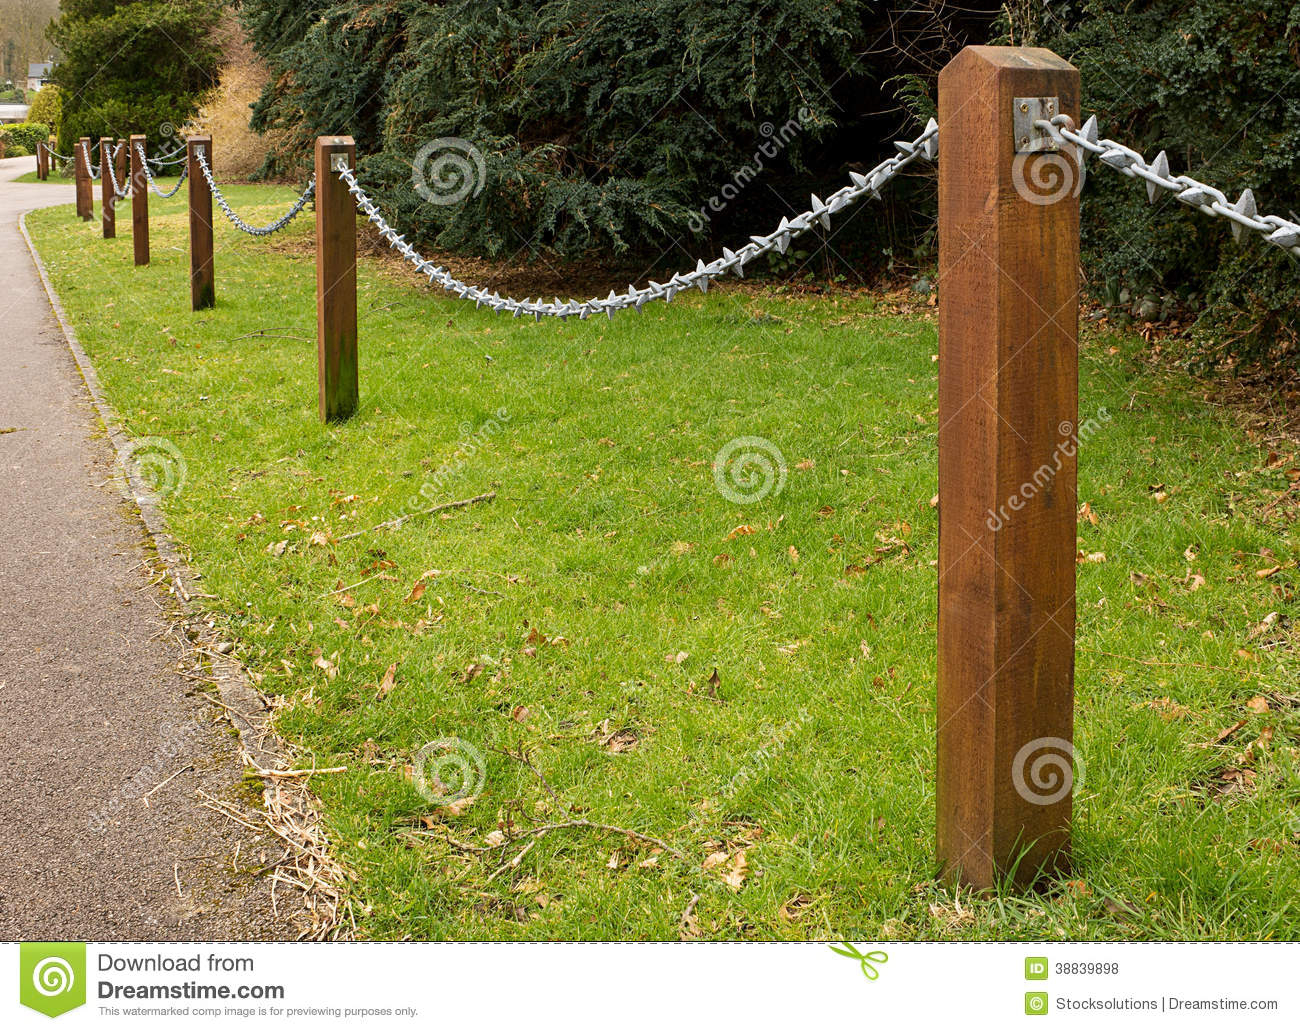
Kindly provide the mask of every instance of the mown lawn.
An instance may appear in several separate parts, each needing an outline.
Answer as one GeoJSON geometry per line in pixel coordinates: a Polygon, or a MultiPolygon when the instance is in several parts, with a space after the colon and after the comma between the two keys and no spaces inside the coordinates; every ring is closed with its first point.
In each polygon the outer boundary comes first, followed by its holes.
{"type": "MultiPolygon", "coordinates": [[[[218,226],[217,309],[190,313],[182,199],[153,203],[153,265],[134,269],[128,230],[112,242],[59,207],[28,218],[63,301],[129,431],[152,439],[181,486],[164,504],[173,530],[203,574],[211,606],[264,691],[285,701],[279,725],[312,763],[349,771],[315,779],[340,856],[353,870],[361,936],[445,938],[1295,938],[1300,931],[1300,699],[1289,627],[1297,569],[1285,503],[1269,507],[1297,461],[1251,442],[1203,385],[1149,368],[1138,339],[1090,331],[1082,355],[1080,419],[1100,423],[1081,455],[1077,745],[1083,769],[1076,805],[1076,873],[1040,893],[958,898],[932,880],[936,578],[936,331],[931,317],[889,314],[871,297],[793,298],[770,290],[715,290],[606,321],[535,324],[476,311],[366,261],[360,274],[362,411],[344,426],[317,423],[311,213],[269,244],[218,226]],[[784,457],[784,481],[753,502],[730,500],[715,483],[715,457],[740,437],[764,437],[784,457]],[[439,807],[417,792],[408,770],[423,745],[452,738],[474,781],[480,754],[486,774],[472,801],[439,807]],[[575,818],[635,830],[681,853],[584,825],[495,846],[500,837],[575,818]],[[496,500],[369,531],[404,512],[493,491],[496,500]]],[[[228,195],[253,221],[268,221],[290,204],[293,190],[242,186],[228,195]]]]}

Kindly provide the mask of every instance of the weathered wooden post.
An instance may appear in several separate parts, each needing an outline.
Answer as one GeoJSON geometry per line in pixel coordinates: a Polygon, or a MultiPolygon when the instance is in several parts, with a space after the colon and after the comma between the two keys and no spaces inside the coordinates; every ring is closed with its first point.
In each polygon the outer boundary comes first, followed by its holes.
{"type": "Polygon", "coordinates": [[[36,146],[37,174],[38,180],[44,181],[46,177],[45,148],[43,141],[38,140],[36,146]]]}
{"type": "Polygon", "coordinates": [[[316,190],[315,194],[318,332],[318,397],[320,418],[325,422],[347,418],[356,410],[359,397],[357,338],[356,262],[356,212],[354,200],[337,174],[337,163],[343,161],[350,168],[355,168],[355,146],[352,138],[345,136],[317,137],[315,152],[316,190]]]}
{"type": "Polygon", "coordinates": [[[102,236],[106,239],[115,237],[115,215],[116,199],[111,183],[110,169],[113,161],[113,139],[109,137],[100,137],[100,152],[101,212],[102,236]]]}
{"type": "Polygon", "coordinates": [[[977,46],[964,49],[940,74],[939,259],[939,556],[937,848],[945,878],[984,889],[1003,879],[1022,886],[1068,867],[1073,780],[1073,703],[1075,595],[1078,264],[1080,170],[1074,155],[1058,148],[1035,121],[1063,114],[1078,119],[1079,72],[1045,49],[977,46]]]}
{"type": "Polygon", "coordinates": [[[90,138],[82,136],[77,142],[74,154],[76,211],[84,222],[93,219],[93,186],[90,175],[89,158],[90,138]]]}
{"type": "Polygon", "coordinates": [[[206,134],[187,138],[187,155],[190,247],[190,274],[192,309],[196,311],[215,306],[215,288],[213,252],[212,196],[197,159],[201,153],[210,169],[213,165],[211,137],[206,134]]]}
{"type": "Polygon", "coordinates": [[[133,256],[135,265],[140,266],[149,264],[149,245],[148,184],[145,174],[145,160],[141,153],[145,153],[146,135],[131,135],[128,142],[130,154],[133,256]]]}

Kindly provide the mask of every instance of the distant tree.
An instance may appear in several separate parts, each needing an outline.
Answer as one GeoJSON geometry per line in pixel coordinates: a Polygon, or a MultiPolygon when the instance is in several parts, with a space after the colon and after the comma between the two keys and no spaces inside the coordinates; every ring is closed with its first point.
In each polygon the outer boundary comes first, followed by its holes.
{"type": "Polygon", "coordinates": [[[77,137],[145,133],[153,138],[171,135],[192,117],[216,85],[220,53],[211,35],[223,8],[223,0],[186,0],[185,4],[164,0],[62,0],[60,18],[50,27],[49,38],[62,52],[51,79],[64,91],[58,148],[66,152],[77,137]]]}
{"type": "Polygon", "coordinates": [[[48,83],[44,88],[34,94],[28,115],[28,120],[32,122],[44,123],[50,126],[52,134],[58,134],[62,108],[62,93],[58,86],[48,83]]]}

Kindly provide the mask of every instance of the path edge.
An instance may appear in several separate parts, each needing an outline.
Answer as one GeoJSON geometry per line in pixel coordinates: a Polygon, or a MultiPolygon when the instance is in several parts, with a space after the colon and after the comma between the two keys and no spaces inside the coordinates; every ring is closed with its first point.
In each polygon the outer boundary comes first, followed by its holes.
{"type": "MultiPolygon", "coordinates": [[[[19,214],[18,225],[56,320],[114,452],[115,477],[120,477],[124,498],[133,502],[146,535],[171,583],[171,591],[187,619],[183,628],[190,648],[208,660],[221,709],[237,731],[244,756],[264,770],[292,768],[292,749],[270,725],[274,709],[251,681],[244,666],[233,654],[233,642],[225,641],[195,599],[197,578],[171,535],[156,492],[139,474],[138,464],[131,461],[132,444],[111,403],[104,394],[95,367],[79,341],[26,224],[27,210],[19,214]],[[250,712],[262,713],[262,720],[251,716],[250,712]]],[[[336,859],[322,865],[321,849],[330,850],[320,821],[321,803],[302,782],[270,778],[263,780],[263,806],[268,830],[318,864],[314,880],[325,890],[321,899],[308,896],[306,910],[328,918],[304,934],[308,937],[339,937],[345,928],[343,894],[348,876],[336,859]],[[281,814],[290,818],[277,821],[272,817],[281,814]]]]}

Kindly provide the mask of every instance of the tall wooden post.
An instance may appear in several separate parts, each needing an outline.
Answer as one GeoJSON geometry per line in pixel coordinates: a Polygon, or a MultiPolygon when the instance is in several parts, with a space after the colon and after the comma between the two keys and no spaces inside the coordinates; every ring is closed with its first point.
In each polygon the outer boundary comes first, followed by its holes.
{"type": "Polygon", "coordinates": [[[349,168],[355,168],[355,145],[351,136],[317,137],[315,152],[316,190],[315,198],[316,220],[318,338],[318,397],[320,418],[326,422],[346,418],[355,412],[359,397],[357,338],[356,262],[356,211],[353,199],[335,169],[336,160],[346,161],[349,168]]]}
{"type": "Polygon", "coordinates": [[[90,138],[83,136],[77,140],[74,153],[76,211],[84,222],[93,219],[93,184],[90,176],[89,157],[90,138]]]}
{"type": "Polygon", "coordinates": [[[131,175],[132,232],[134,264],[138,266],[147,265],[149,261],[149,216],[148,211],[149,193],[148,184],[145,174],[145,162],[141,152],[146,153],[146,135],[131,135],[128,141],[131,175]]]}
{"type": "Polygon", "coordinates": [[[946,879],[986,889],[1002,878],[1021,886],[1068,867],[1072,794],[1075,589],[1079,169],[1073,154],[1060,150],[1032,121],[1060,113],[1078,119],[1079,72],[1045,49],[975,46],[964,49],[941,73],[939,81],[939,552],[937,846],[946,879]]]}
{"type": "Polygon", "coordinates": [[[110,169],[114,160],[113,149],[114,139],[103,136],[100,140],[100,151],[101,213],[102,235],[104,239],[115,238],[115,216],[116,198],[111,183],[110,169]]]}
{"type": "Polygon", "coordinates": [[[196,158],[201,153],[211,170],[213,163],[211,137],[206,135],[188,137],[187,152],[190,252],[190,274],[192,309],[196,311],[215,306],[215,288],[213,252],[212,196],[196,158]]]}
{"type": "Polygon", "coordinates": [[[38,180],[44,181],[46,179],[45,164],[45,150],[44,143],[38,140],[36,146],[36,151],[37,167],[36,169],[38,180]]]}

